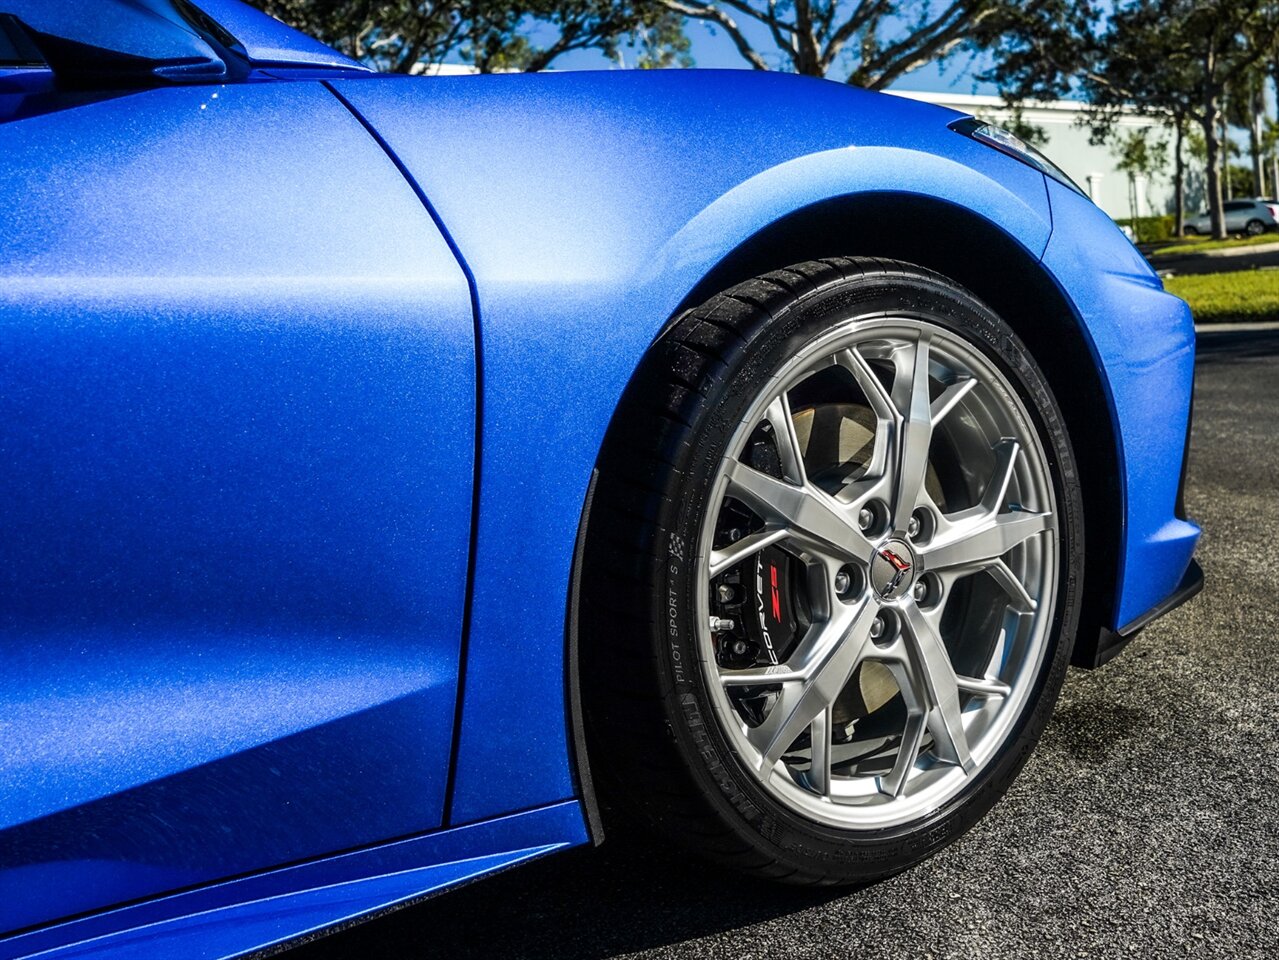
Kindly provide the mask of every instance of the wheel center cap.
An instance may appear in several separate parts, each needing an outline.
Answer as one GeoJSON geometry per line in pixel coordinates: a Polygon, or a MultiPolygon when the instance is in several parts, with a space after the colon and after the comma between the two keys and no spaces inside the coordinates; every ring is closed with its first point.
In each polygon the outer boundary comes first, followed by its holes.
{"type": "Polygon", "coordinates": [[[870,564],[870,575],[871,587],[882,600],[894,600],[904,595],[911,589],[917,574],[917,562],[912,549],[905,541],[898,539],[891,539],[882,544],[876,551],[870,564]]]}

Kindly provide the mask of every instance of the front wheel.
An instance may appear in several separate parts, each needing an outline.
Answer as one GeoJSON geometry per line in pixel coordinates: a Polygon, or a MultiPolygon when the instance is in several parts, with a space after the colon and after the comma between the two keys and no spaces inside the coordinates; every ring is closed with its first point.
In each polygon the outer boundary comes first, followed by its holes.
{"type": "Polygon", "coordinates": [[[1250,237],[1258,236],[1265,232],[1266,227],[1264,223],[1256,218],[1248,221],[1245,227],[1245,234],[1250,237]]]}
{"type": "Polygon", "coordinates": [[[627,394],[603,453],[583,572],[583,640],[591,754],[623,807],[704,854],[748,871],[795,882],[856,882],[896,873],[964,833],[1006,791],[1045,726],[1064,676],[1078,614],[1082,565],[1082,511],[1074,462],[1062,418],[1041,372],[1009,327],[968,292],[941,277],[905,264],[860,259],[804,263],[739,285],[687,313],[650,352],[627,394]]]}

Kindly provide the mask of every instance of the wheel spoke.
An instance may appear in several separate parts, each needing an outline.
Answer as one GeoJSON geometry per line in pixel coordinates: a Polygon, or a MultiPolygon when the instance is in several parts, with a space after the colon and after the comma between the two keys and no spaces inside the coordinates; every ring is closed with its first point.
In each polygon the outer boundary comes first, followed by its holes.
{"type": "Polygon", "coordinates": [[[816,638],[807,637],[786,665],[796,679],[783,683],[781,694],[762,724],[748,731],[747,737],[761,753],[760,770],[765,772],[776,763],[795,740],[812,724],[818,713],[827,710],[842,691],[871,644],[870,626],[877,612],[876,606],[868,600],[854,608],[842,608],[840,614],[818,628],[816,638]]]}
{"type": "Polygon", "coordinates": [[[791,483],[802,487],[808,482],[800,446],[796,432],[787,394],[783,392],[770,403],[764,415],[772,427],[775,441],[785,477],[791,483]]]}
{"type": "Polygon", "coordinates": [[[877,786],[880,792],[894,798],[901,796],[904,790],[908,776],[917,761],[927,727],[925,712],[921,709],[912,709],[908,713],[902,737],[893,767],[889,773],[877,779],[877,786]]]}
{"type": "Polygon", "coordinates": [[[916,687],[916,696],[925,702],[927,727],[932,735],[939,758],[970,770],[973,765],[962,720],[956,675],[941,637],[925,615],[913,604],[902,605],[905,634],[910,655],[912,680],[916,687]]]}
{"type": "Polygon", "coordinates": [[[774,527],[748,535],[721,549],[711,549],[709,576],[713,578],[745,559],[757,553],[765,548],[786,538],[789,532],[786,528],[774,527]]]}
{"type": "Polygon", "coordinates": [[[983,678],[974,678],[962,676],[956,676],[956,682],[958,689],[967,692],[990,697],[1007,697],[1012,689],[1006,684],[1000,681],[983,678]]]}
{"type": "Polygon", "coordinates": [[[729,460],[727,467],[728,493],[740,500],[749,508],[767,521],[785,525],[793,523],[808,495],[804,488],[780,480],[737,460],[729,460]]]}
{"type": "Polygon", "coordinates": [[[840,499],[857,507],[867,498],[877,493],[885,482],[892,438],[895,434],[900,420],[888,391],[868,363],[856,348],[848,348],[835,355],[834,361],[853,376],[875,418],[875,432],[871,456],[863,468],[855,469],[841,482],[840,499]],[[860,473],[859,480],[850,479],[860,473]]]}
{"type": "Polygon", "coordinates": [[[946,416],[978,383],[975,378],[965,376],[959,378],[953,383],[946,387],[940,396],[931,404],[930,411],[931,421],[934,429],[946,416]]]}
{"type": "Polygon", "coordinates": [[[829,796],[831,776],[831,753],[832,709],[828,705],[824,710],[820,711],[814,719],[810,727],[811,753],[811,762],[808,777],[809,787],[821,796],[829,796]]]}
{"type": "Polygon", "coordinates": [[[1018,613],[1033,613],[1037,606],[1037,602],[1031,597],[1025,587],[1002,559],[998,559],[981,568],[991,576],[1007,594],[1010,600],[1010,607],[1018,613]]]}
{"type": "Polygon", "coordinates": [[[766,666],[737,669],[730,669],[720,674],[720,681],[725,687],[756,686],[802,682],[805,678],[804,674],[785,664],[771,664],[766,666]]]}
{"type": "MultiPolygon", "coordinates": [[[[933,570],[957,567],[976,569],[988,566],[1019,544],[1051,527],[1051,515],[1017,509],[1003,514],[1009,487],[1014,476],[1020,445],[1013,439],[1005,439],[995,446],[995,468],[979,505],[945,518],[947,529],[922,551],[925,566],[933,570]]],[[[1002,577],[1006,569],[991,572],[1010,593],[1015,602],[1029,601],[1031,610],[1035,605],[1024,592],[1002,577]]],[[[1009,572],[1008,580],[1015,580],[1009,572]]]]}
{"type": "Polygon", "coordinates": [[[852,374],[866,399],[868,404],[878,420],[891,422],[896,419],[897,413],[889,393],[868,363],[854,347],[839,351],[835,358],[836,362],[852,374]]]}
{"type": "Polygon", "coordinates": [[[893,401],[901,416],[896,444],[895,477],[892,507],[892,526],[896,531],[905,532],[925,484],[933,425],[929,393],[929,371],[930,341],[927,334],[921,334],[915,345],[910,365],[901,362],[893,391],[893,401]]]}
{"type": "Polygon", "coordinates": [[[931,544],[922,551],[925,567],[930,570],[958,567],[978,569],[1000,558],[1015,546],[1051,528],[1051,514],[1013,511],[964,528],[955,535],[931,544]]]}
{"type": "Polygon", "coordinates": [[[980,507],[987,513],[993,515],[1001,511],[1007,499],[1007,491],[1015,474],[1016,463],[1020,452],[1020,444],[1014,439],[1004,438],[994,448],[996,462],[991,480],[983,494],[983,498],[980,507]]]}
{"type": "Polygon", "coordinates": [[[736,460],[731,460],[727,466],[728,493],[740,500],[768,523],[787,528],[790,535],[817,544],[833,548],[841,554],[869,562],[873,546],[855,526],[843,507],[828,495],[810,485],[798,486],[777,479],[736,460]]]}

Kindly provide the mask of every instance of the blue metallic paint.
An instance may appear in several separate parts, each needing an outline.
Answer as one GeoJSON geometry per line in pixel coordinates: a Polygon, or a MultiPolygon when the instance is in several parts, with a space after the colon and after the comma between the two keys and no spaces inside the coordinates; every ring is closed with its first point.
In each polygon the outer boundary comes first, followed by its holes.
{"type": "MultiPolygon", "coordinates": [[[[0,191],[27,199],[0,209],[0,654],[0,930],[245,872],[253,874],[0,941],[0,958],[54,949],[52,956],[225,956],[325,926],[586,837],[569,762],[564,699],[564,614],[576,527],[594,459],[615,404],[639,358],[697,282],[737,247],[784,214],[832,197],[895,191],[959,204],[1022,245],[1071,300],[1105,376],[1121,441],[1126,518],[1118,627],[1176,588],[1198,531],[1172,514],[1194,350],[1189,318],[1099,210],[1025,166],[946,129],[951,112],[798,78],[706,72],[448,79],[358,78],[332,84],[369,129],[318,83],[263,83],[140,93],[0,126],[0,191]],[[479,522],[451,823],[483,822],[381,846],[377,843],[439,826],[452,726],[469,527],[477,359],[485,379],[479,522]],[[465,269],[472,274],[485,338],[476,358],[465,269]],[[437,210],[461,257],[456,261],[413,188],[437,210]]],[[[200,0],[261,63],[342,70],[349,67],[230,0],[200,0]]]]}
{"type": "Polygon", "coordinates": [[[418,198],[356,120],[318,83],[157,89],[0,125],[0,195],[23,198],[0,208],[0,797],[0,929],[11,929],[119,901],[433,828],[440,824],[452,730],[469,534],[475,385],[472,312],[466,279],[418,198]]]}
{"type": "Polygon", "coordinates": [[[331,68],[361,72],[371,72],[370,68],[341,54],[316,40],[287,27],[275,19],[237,0],[194,0],[196,6],[224,28],[242,46],[245,56],[256,66],[280,65],[331,68]]]}
{"type": "Polygon", "coordinates": [[[169,3],[143,0],[128,3],[108,2],[86,3],[82,0],[3,0],[0,11],[16,16],[31,30],[95,48],[154,62],[155,76],[212,81],[225,77],[227,66],[208,42],[175,13],[169,3]]]}
{"type": "Polygon", "coordinates": [[[438,890],[587,840],[577,803],[566,803],[497,819],[200,888],[95,915],[0,942],[0,960],[37,956],[50,960],[95,957],[117,960],[152,960],[157,957],[202,960],[232,957],[420,898],[438,890]]]}
{"type": "MultiPolygon", "coordinates": [[[[1125,526],[1120,581],[1112,629],[1124,628],[1176,590],[1190,562],[1199,534],[1198,526],[1176,517],[1174,510],[1186,436],[1194,369],[1195,335],[1190,310],[1183,301],[1166,293],[1148,263],[1100,209],[1064,186],[1049,181],[1055,231],[1042,263],[1075,304],[1109,387],[1122,460],[1125,526]]],[[[1075,444],[1088,443],[1090,438],[1075,437],[1075,444]]],[[[1058,397],[1066,405],[1070,397],[1058,397]]]]}

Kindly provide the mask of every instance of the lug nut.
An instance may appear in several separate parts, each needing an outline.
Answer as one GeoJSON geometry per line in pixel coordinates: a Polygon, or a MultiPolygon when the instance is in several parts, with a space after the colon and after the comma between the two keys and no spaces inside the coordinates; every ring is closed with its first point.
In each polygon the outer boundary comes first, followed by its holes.
{"type": "Polygon", "coordinates": [[[874,521],[874,516],[872,512],[869,508],[863,508],[859,510],[858,519],[858,524],[860,529],[864,532],[870,529],[874,521]]]}
{"type": "Polygon", "coordinates": [[[733,630],[735,626],[735,622],[730,618],[722,618],[712,615],[709,619],[709,625],[711,632],[718,633],[728,632],[733,630]]]}
{"type": "Polygon", "coordinates": [[[841,571],[836,574],[834,581],[834,586],[836,593],[842,596],[847,593],[851,585],[851,578],[848,573],[841,571]]]}
{"type": "Polygon", "coordinates": [[[885,631],[885,623],[882,616],[877,616],[870,626],[870,635],[872,639],[880,639],[883,635],[885,631]]]}
{"type": "Polygon", "coordinates": [[[918,537],[921,529],[921,524],[919,518],[916,516],[912,516],[909,521],[907,531],[908,537],[912,539],[918,537]]]}
{"type": "Polygon", "coordinates": [[[720,602],[727,603],[732,601],[734,596],[734,589],[728,584],[721,584],[717,585],[717,595],[720,602]]]}
{"type": "Polygon", "coordinates": [[[914,585],[913,590],[913,597],[918,602],[922,602],[926,597],[928,592],[926,583],[921,580],[914,585]]]}

